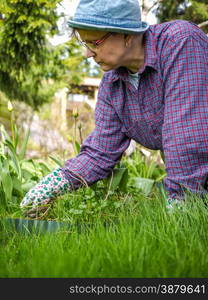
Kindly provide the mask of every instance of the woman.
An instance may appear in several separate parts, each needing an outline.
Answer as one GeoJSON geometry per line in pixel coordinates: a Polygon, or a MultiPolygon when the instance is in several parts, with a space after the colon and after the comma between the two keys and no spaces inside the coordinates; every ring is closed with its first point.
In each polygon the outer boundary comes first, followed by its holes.
{"type": "Polygon", "coordinates": [[[87,57],[92,57],[100,66],[105,73],[100,85],[95,114],[96,127],[83,143],[80,154],[66,162],[64,166],[56,170],[41,180],[42,181],[29,191],[21,203],[21,207],[34,206],[27,214],[31,217],[40,204],[44,204],[73,189],[77,189],[85,182],[89,185],[106,177],[118,162],[129,145],[131,139],[150,149],[159,149],[164,153],[167,176],[163,182],[168,193],[167,205],[170,209],[175,204],[183,204],[184,192],[188,190],[199,195],[208,194],[205,186],[208,174],[208,45],[208,38],[196,25],[186,21],[174,21],[150,26],[141,20],[140,8],[137,0],[81,0],[77,8],[74,18],[68,22],[77,38],[87,50],[87,57]]]}

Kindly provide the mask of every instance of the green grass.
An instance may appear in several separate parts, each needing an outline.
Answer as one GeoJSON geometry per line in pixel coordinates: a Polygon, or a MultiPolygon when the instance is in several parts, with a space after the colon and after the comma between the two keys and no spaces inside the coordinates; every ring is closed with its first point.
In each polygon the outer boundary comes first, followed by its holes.
{"type": "Polygon", "coordinates": [[[207,254],[208,244],[208,209],[201,199],[188,198],[184,211],[177,211],[171,214],[166,213],[163,201],[155,194],[148,198],[136,193],[117,197],[113,195],[106,199],[117,205],[113,208],[107,205],[107,210],[94,211],[94,217],[87,218],[87,212],[76,216],[76,221],[80,224],[92,224],[80,231],[75,228],[69,231],[61,231],[50,234],[23,234],[7,231],[1,226],[0,239],[1,243],[0,258],[0,277],[60,277],[64,278],[83,277],[87,278],[98,277],[160,277],[208,277],[208,258],[207,254]]]}

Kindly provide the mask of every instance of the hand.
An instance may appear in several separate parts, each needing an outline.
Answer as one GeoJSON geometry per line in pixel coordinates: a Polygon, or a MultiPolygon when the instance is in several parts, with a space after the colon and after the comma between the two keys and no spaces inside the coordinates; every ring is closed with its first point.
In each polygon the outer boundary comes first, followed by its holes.
{"type": "Polygon", "coordinates": [[[69,183],[66,179],[62,173],[60,168],[59,168],[54,171],[41,179],[41,181],[27,193],[23,199],[20,204],[20,207],[27,210],[27,211],[24,212],[25,215],[31,217],[35,217],[39,216],[40,213],[44,213],[49,209],[50,205],[53,201],[55,199],[59,196],[64,194],[68,192],[69,190],[69,183]]]}
{"type": "Polygon", "coordinates": [[[38,206],[31,209],[25,211],[23,214],[25,217],[33,218],[37,219],[41,218],[45,215],[47,214],[47,213],[50,208],[49,204],[48,206],[38,206]]]}

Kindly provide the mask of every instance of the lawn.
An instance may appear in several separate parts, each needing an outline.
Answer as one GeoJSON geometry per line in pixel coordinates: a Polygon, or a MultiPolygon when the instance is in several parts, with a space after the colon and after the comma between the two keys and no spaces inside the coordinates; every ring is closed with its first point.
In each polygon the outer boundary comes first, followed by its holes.
{"type": "MultiPolygon", "coordinates": [[[[115,194],[109,197],[104,210],[95,210],[90,215],[86,208],[72,219],[68,218],[76,225],[68,230],[62,230],[52,233],[39,234],[29,233],[18,233],[5,228],[2,221],[1,232],[0,277],[55,277],[68,278],[83,277],[87,278],[98,277],[143,277],[147,278],[152,277],[164,278],[169,277],[208,277],[208,258],[207,254],[208,244],[208,209],[201,199],[189,197],[183,211],[178,210],[172,213],[167,213],[164,203],[158,194],[154,193],[149,196],[145,196],[140,193],[132,191],[126,194],[115,194]]],[[[55,211],[70,201],[74,201],[75,194],[63,197],[58,201],[53,209],[55,211]]],[[[83,201],[79,200],[79,207],[83,201]]],[[[65,220],[67,220],[66,213],[65,211],[65,220]]]]}

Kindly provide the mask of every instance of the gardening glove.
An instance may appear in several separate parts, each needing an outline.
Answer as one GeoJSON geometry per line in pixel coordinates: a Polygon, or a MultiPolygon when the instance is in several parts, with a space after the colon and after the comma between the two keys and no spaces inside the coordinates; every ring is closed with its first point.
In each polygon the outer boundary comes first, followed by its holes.
{"type": "Polygon", "coordinates": [[[41,179],[41,181],[28,192],[23,199],[20,204],[20,207],[24,209],[26,208],[27,209],[32,206],[32,209],[26,211],[25,215],[31,217],[36,217],[38,212],[44,212],[49,208],[48,204],[52,202],[55,198],[68,192],[69,190],[69,183],[62,173],[60,168],[58,168],[51,173],[41,179]]]}

